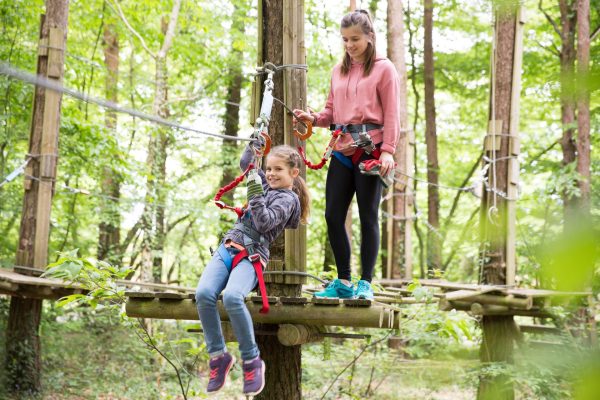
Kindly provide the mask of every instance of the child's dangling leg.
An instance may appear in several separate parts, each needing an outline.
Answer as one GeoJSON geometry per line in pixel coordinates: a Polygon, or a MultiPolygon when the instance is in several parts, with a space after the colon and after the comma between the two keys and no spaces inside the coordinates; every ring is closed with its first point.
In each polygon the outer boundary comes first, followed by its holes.
{"type": "Polygon", "coordinates": [[[223,302],[229,316],[234,333],[239,343],[240,352],[243,362],[242,366],[244,374],[244,394],[255,396],[263,390],[265,382],[264,376],[265,370],[265,365],[260,357],[258,347],[255,341],[253,322],[250,314],[245,304],[245,298],[256,285],[257,281],[256,274],[252,265],[249,260],[244,259],[233,269],[226,287],[223,293],[223,302]]]}
{"type": "Polygon", "coordinates": [[[235,362],[235,358],[227,352],[223,335],[221,328],[221,320],[216,307],[218,296],[225,286],[229,278],[229,273],[226,267],[218,253],[216,253],[206,267],[199,281],[196,291],[196,304],[203,329],[205,341],[210,358],[209,364],[210,370],[210,375],[207,390],[209,392],[215,392],[219,390],[224,386],[226,378],[231,368],[235,362]]]}

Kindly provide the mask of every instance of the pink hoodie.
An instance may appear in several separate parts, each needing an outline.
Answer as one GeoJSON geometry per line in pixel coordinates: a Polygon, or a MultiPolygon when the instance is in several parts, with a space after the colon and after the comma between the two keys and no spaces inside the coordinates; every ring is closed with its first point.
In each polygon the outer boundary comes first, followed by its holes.
{"type": "MultiPolygon", "coordinates": [[[[370,123],[383,125],[385,129],[369,131],[375,144],[382,143],[381,150],[394,154],[399,135],[400,126],[399,121],[399,78],[395,68],[391,61],[384,57],[377,56],[369,77],[363,75],[363,63],[352,62],[350,72],[345,77],[341,73],[341,64],[336,65],[333,70],[329,95],[324,109],[320,112],[314,114],[316,118],[315,125],[321,127],[327,127],[331,124],[361,124],[370,123]]],[[[341,137],[336,146],[335,150],[347,155],[352,155],[356,149],[348,146],[353,142],[349,134],[341,137]]]]}

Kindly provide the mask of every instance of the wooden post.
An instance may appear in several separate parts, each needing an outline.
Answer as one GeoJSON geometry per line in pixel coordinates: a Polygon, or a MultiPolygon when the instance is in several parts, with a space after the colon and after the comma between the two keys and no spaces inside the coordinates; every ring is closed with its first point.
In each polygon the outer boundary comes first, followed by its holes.
{"type": "MultiPolygon", "coordinates": [[[[412,276],[412,243],[411,239],[412,225],[411,213],[412,207],[412,192],[410,186],[404,178],[402,182],[395,182],[389,190],[393,197],[386,201],[388,214],[387,225],[387,253],[384,278],[393,279],[404,278],[409,280],[412,276]]],[[[410,141],[412,132],[409,132],[407,74],[405,57],[403,11],[402,1],[389,1],[387,10],[388,26],[388,57],[394,63],[400,79],[399,96],[400,138],[396,148],[395,159],[398,169],[405,173],[412,170],[413,156],[410,141]]]]}
{"type": "MultiPolygon", "coordinates": [[[[47,264],[51,205],[56,174],[58,151],[58,137],[62,94],[36,86],[35,91],[29,149],[32,159],[26,168],[25,189],[18,247],[16,257],[16,264],[24,267],[44,268],[47,264]]],[[[12,297],[6,335],[6,352],[5,365],[8,389],[18,396],[40,392],[41,353],[40,340],[38,333],[42,310],[42,300],[26,298],[12,297]]],[[[62,81],[68,16],[68,0],[46,0],[46,15],[42,15],[41,21],[37,71],[38,75],[58,82],[62,81]]]]}
{"type": "MultiPolygon", "coordinates": [[[[518,163],[516,157],[519,151],[518,140],[518,125],[522,47],[522,15],[518,4],[508,3],[498,3],[494,10],[495,22],[488,133],[484,145],[484,150],[487,157],[487,190],[483,193],[480,219],[481,223],[482,255],[483,261],[481,279],[484,284],[513,284],[516,270],[515,239],[515,202],[517,194],[518,172],[518,163]]],[[[492,315],[502,313],[496,305],[484,306],[474,304],[470,310],[483,313],[482,322],[483,339],[480,350],[481,363],[512,363],[514,343],[516,332],[513,315],[492,315]]],[[[510,400],[514,399],[514,386],[506,375],[501,374],[496,376],[481,376],[478,391],[478,399],[493,399],[510,400]]]]}
{"type": "MultiPolygon", "coordinates": [[[[259,45],[258,64],[263,65],[266,61],[277,65],[294,63],[299,64],[305,63],[304,32],[304,0],[286,0],[278,2],[260,0],[258,5],[259,11],[259,45]]],[[[265,389],[256,399],[281,399],[300,400],[302,396],[301,391],[301,345],[289,346],[282,345],[275,335],[261,335],[256,338],[262,357],[266,364],[265,389]]],[[[271,258],[267,270],[305,270],[306,236],[306,229],[302,227],[294,232],[287,232],[271,244],[271,258]]],[[[306,72],[298,70],[286,70],[273,75],[274,85],[273,96],[285,102],[288,107],[306,108],[306,72]]],[[[269,128],[273,145],[297,143],[291,132],[291,116],[286,116],[286,111],[280,104],[274,103],[269,128]]],[[[270,296],[300,296],[303,278],[288,276],[266,275],[267,289],[270,296]]],[[[270,324],[257,324],[257,330],[277,332],[278,326],[270,324]]]]}

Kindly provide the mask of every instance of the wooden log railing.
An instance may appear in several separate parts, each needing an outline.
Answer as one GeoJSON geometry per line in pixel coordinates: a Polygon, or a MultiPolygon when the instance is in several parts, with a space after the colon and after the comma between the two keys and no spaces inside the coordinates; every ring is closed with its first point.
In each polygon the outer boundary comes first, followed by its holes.
{"type": "MultiPolygon", "coordinates": [[[[269,313],[265,314],[258,313],[261,307],[260,298],[252,298],[246,300],[246,305],[255,323],[276,324],[296,324],[312,326],[337,326],[399,329],[400,325],[400,309],[389,305],[377,304],[366,301],[327,299],[322,299],[313,302],[306,298],[268,298],[271,305],[269,313]]],[[[189,298],[183,299],[172,293],[172,298],[159,298],[147,296],[143,293],[127,292],[128,298],[126,306],[126,314],[131,317],[186,320],[198,320],[198,314],[194,300],[189,298]]],[[[218,300],[217,307],[222,320],[227,321],[228,317],[222,302],[218,300]]]]}

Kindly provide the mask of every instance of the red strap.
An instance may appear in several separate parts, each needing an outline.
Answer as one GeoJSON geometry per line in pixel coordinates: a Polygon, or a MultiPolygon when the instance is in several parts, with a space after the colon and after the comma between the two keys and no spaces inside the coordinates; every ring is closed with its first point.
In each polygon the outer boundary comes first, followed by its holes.
{"type": "Polygon", "coordinates": [[[306,166],[311,169],[316,170],[321,169],[327,162],[331,156],[333,149],[339,138],[342,133],[342,131],[338,129],[332,133],[332,137],[319,163],[315,164],[306,159],[303,147],[298,147],[298,151],[306,166]]]}
{"type": "MultiPolygon", "coordinates": [[[[355,166],[359,162],[360,158],[364,152],[364,149],[360,148],[358,148],[352,156],[352,162],[355,166]]],[[[371,153],[372,156],[377,160],[381,157],[381,152],[379,148],[375,148],[371,153]]]]}
{"type": "Polygon", "coordinates": [[[270,307],[268,302],[266,288],[264,280],[261,260],[259,254],[249,255],[247,250],[245,249],[236,254],[232,262],[232,271],[244,258],[248,258],[252,264],[256,273],[261,294],[262,303],[262,307],[259,312],[263,314],[268,313],[270,307]]]}
{"type": "Polygon", "coordinates": [[[216,194],[214,198],[215,205],[221,209],[229,209],[236,212],[239,218],[243,215],[243,208],[229,206],[220,200],[223,195],[227,192],[233,189],[241,183],[248,172],[249,172],[251,168],[254,168],[254,164],[250,163],[244,172],[236,178],[231,182],[220,189],[216,194]]]}
{"type": "Polygon", "coordinates": [[[315,164],[314,164],[308,160],[306,158],[304,150],[301,146],[298,146],[298,151],[306,166],[311,169],[315,170],[319,170],[320,169],[326,164],[327,160],[327,159],[323,157],[319,163],[315,164]]]}

